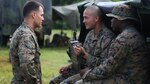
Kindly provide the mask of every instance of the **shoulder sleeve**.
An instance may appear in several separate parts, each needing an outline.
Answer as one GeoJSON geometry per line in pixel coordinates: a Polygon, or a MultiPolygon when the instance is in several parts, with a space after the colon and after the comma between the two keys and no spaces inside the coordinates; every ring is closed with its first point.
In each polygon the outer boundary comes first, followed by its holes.
{"type": "Polygon", "coordinates": [[[32,35],[28,34],[24,35],[22,35],[19,41],[18,52],[19,59],[20,63],[20,66],[23,71],[25,77],[28,78],[36,78],[36,73],[35,64],[34,57],[35,59],[36,50],[35,43],[33,38],[32,35]]]}

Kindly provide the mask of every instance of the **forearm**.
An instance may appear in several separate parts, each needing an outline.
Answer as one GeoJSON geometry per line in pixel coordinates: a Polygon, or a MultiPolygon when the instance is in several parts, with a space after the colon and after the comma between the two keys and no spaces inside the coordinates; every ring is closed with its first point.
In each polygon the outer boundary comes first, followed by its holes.
{"type": "Polygon", "coordinates": [[[94,80],[106,78],[112,75],[112,73],[111,69],[110,69],[104,65],[103,66],[102,64],[98,66],[93,68],[89,68],[82,77],[84,80],[94,80]]]}
{"type": "Polygon", "coordinates": [[[39,71],[38,67],[40,67],[34,63],[22,63],[20,66],[20,67],[22,70],[23,76],[27,82],[31,82],[32,81],[33,82],[34,80],[34,83],[39,84],[41,84],[42,80],[41,82],[41,73],[39,73],[38,69],[39,71]]]}
{"type": "Polygon", "coordinates": [[[100,63],[99,57],[91,56],[93,55],[88,54],[87,61],[87,63],[88,67],[92,68],[98,66],[96,65],[100,63]]]}
{"type": "Polygon", "coordinates": [[[109,50],[107,59],[105,59],[102,63],[101,61],[100,65],[93,68],[87,73],[85,75],[84,79],[88,80],[101,79],[106,78],[110,76],[112,76],[112,74],[113,74],[118,70],[119,70],[120,67],[124,62],[127,56],[128,52],[128,50],[129,50],[127,46],[124,46],[124,44],[119,44],[119,41],[117,44],[117,42],[114,44],[112,44],[109,50]]]}
{"type": "Polygon", "coordinates": [[[24,74],[23,74],[25,78],[30,78],[28,79],[37,78],[36,73],[37,71],[35,70],[37,70],[35,66],[35,64],[32,60],[31,62],[23,63],[20,64],[20,66],[24,74]]]}

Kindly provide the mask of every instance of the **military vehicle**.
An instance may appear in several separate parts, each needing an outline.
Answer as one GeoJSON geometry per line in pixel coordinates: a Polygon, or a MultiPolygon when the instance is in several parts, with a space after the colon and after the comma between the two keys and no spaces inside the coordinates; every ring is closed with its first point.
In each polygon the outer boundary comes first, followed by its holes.
{"type": "Polygon", "coordinates": [[[148,24],[150,21],[150,0],[133,0],[131,1],[127,0],[129,1],[125,1],[111,2],[97,2],[99,3],[88,2],[78,6],[78,8],[80,15],[80,25],[81,29],[79,37],[79,42],[84,43],[84,42],[86,35],[90,30],[86,30],[85,27],[84,23],[83,22],[83,12],[86,7],[93,4],[97,5],[101,9],[103,13],[103,17],[102,17],[104,20],[104,22],[108,28],[112,28],[110,27],[111,21],[110,23],[111,18],[107,17],[106,14],[109,13],[110,13],[114,6],[116,6],[120,4],[129,4],[137,9],[138,15],[138,16],[140,19],[140,29],[139,29],[144,36],[146,37],[148,43],[149,41],[150,43],[150,27],[149,29],[150,25],[148,24]]]}
{"type": "MultiPolygon", "coordinates": [[[[30,1],[28,0],[0,0],[0,46],[4,45],[5,46],[6,46],[8,42],[10,37],[16,29],[21,24],[23,20],[22,10],[23,6],[26,1],[30,1]]],[[[37,0],[42,3],[44,7],[44,12],[45,12],[44,16],[44,20],[43,27],[45,31],[46,29],[46,32],[49,31],[50,26],[51,22],[52,12],[52,0],[37,0]]],[[[43,43],[44,37],[42,37],[38,39],[43,41],[41,42],[43,46],[44,41],[43,43]]]]}

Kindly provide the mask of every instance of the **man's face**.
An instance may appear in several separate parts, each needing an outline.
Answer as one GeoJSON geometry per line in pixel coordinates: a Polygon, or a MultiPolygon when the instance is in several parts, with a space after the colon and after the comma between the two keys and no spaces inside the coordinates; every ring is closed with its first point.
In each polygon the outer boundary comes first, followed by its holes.
{"type": "Polygon", "coordinates": [[[121,29],[119,28],[121,23],[120,24],[121,21],[115,18],[112,18],[111,22],[111,26],[114,31],[117,32],[121,29]]]}
{"type": "Polygon", "coordinates": [[[37,10],[35,14],[36,14],[34,21],[34,27],[37,28],[41,28],[42,27],[42,23],[44,19],[44,12],[42,7],[40,5],[38,12],[37,10]]]}
{"type": "Polygon", "coordinates": [[[83,21],[84,25],[85,23],[86,29],[93,29],[95,27],[96,21],[96,16],[93,15],[93,11],[91,10],[85,9],[84,13],[83,14],[84,19],[83,21]]]}

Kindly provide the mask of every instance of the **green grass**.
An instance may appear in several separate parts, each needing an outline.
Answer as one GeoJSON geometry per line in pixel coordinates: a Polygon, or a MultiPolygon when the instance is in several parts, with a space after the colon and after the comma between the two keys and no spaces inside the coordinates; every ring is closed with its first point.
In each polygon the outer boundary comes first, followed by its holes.
{"type": "MultiPolygon", "coordinates": [[[[42,73],[42,78],[43,84],[48,84],[48,82],[51,81],[49,80],[55,76],[57,76],[59,74],[58,71],[60,68],[61,67],[69,64],[68,61],[69,59],[66,53],[66,48],[56,47],[58,48],[41,48],[41,59],[40,57],[41,61],[42,73]]],[[[10,64],[8,57],[9,59],[8,52],[8,48],[0,48],[0,68],[1,66],[0,71],[0,84],[10,84],[11,78],[12,80],[12,71],[11,62],[10,64]]]]}
{"type": "MultiPolygon", "coordinates": [[[[43,84],[48,84],[50,80],[51,79],[59,74],[58,70],[63,66],[65,66],[69,64],[68,62],[69,58],[67,55],[66,51],[67,47],[55,47],[51,48],[41,48],[41,58],[40,56],[42,71],[42,80],[43,84]]],[[[10,82],[13,76],[12,73],[12,67],[10,62],[9,61],[9,50],[8,52],[9,48],[7,47],[3,48],[0,48],[0,84],[10,84],[10,82]]],[[[72,34],[70,30],[64,30],[65,33],[67,33],[67,36],[71,37],[71,33],[72,34]]],[[[55,33],[60,33],[60,30],[52,30],[52,34],[51,36],[55,33]]]]}
{"type": "Polygon", "coordinates": [[[43,74],[42,79],[44,84],[48,84],[49,80],[55,76],[57,76],[59,74],[58,71],[60,68],[61,67],[69,64],[68,61],[69,59],[66,53],[66,48],[42,48],[41,51],[41,60],[42,72],[43,74]]]}
{"type": "Polygon", "coordinates": [[[8,55],[8,48],[0,48],[0,84],[10,84],[10,81],[12,77],[12,73],[11,68],[12,68],[8,58],[9,58],[8,55]]]}

